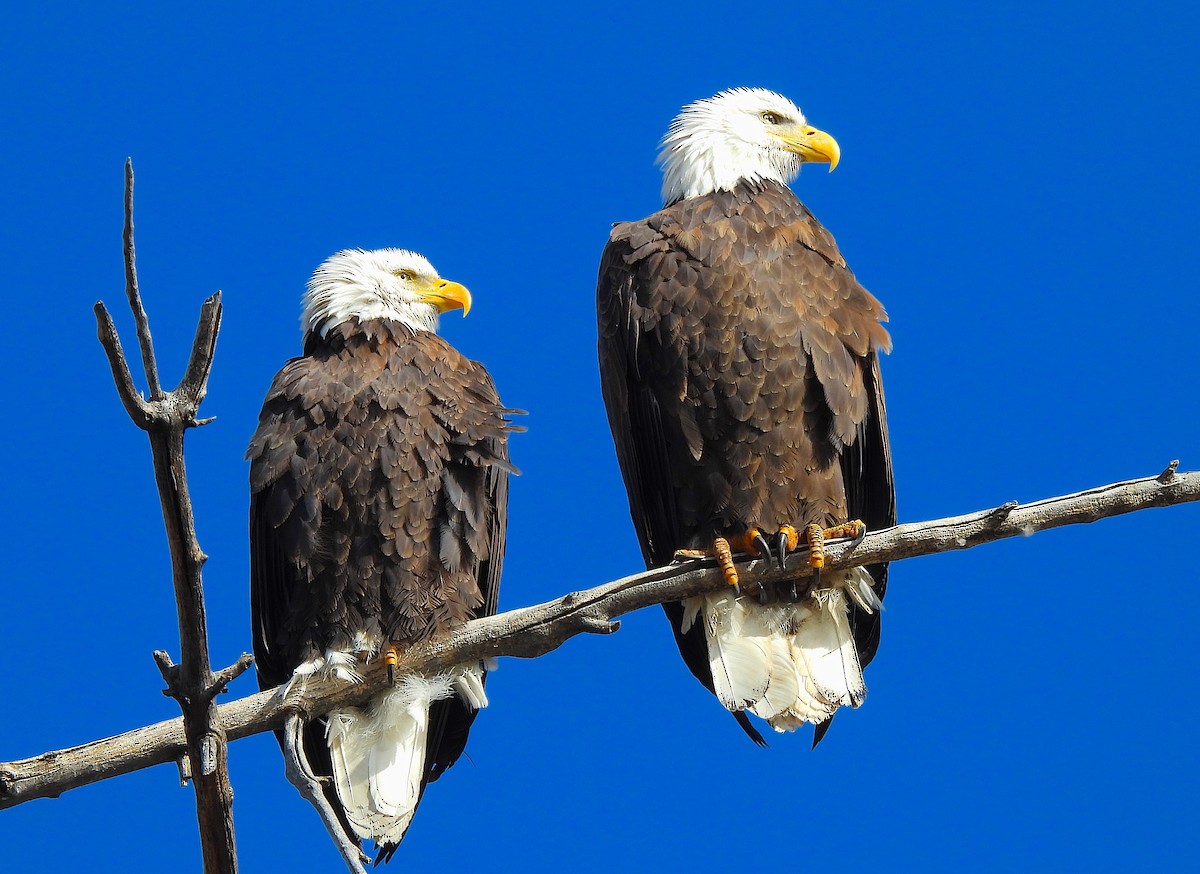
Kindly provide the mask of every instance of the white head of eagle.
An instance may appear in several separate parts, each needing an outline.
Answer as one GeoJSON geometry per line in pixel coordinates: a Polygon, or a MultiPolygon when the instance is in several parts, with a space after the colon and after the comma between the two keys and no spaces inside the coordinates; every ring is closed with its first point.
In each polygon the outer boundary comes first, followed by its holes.
{"type": "Polygon", "coordinates": [[[331,256],[317,268],[307,285],[301,322],[305,333],[312,332],[324,337],[329,330],[349,320],[387,319],[401,323],[416,331],[436,332],[439,313],[461,308],[466,315],[471,305],[471,296],[464,286],[441,278],[427,259],[418,253],[395,247],[376,250],[348,249],[331,256]]]}
{"type": "Polygon", "coordinates": [[[733,88],[685,106],[672,123],[659,148],[658,163],[663,171],[662,197],[665,204],[722,190],[731,190],[742,180],[753,182],[770,180],[786,185],[796,177],[803,162],[829,163],[831,171],[840,159],[840,149],[832,136],[808,125],[800,109],[784,96],[762,88],[733,88]]]}

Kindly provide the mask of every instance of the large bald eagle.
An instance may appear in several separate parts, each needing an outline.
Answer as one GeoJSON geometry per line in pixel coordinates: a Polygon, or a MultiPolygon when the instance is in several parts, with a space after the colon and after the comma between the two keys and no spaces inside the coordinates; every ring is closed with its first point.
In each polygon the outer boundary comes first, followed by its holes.
{"type": "MultiPolygon", "coordinates": [[[[832,137],[810,126],[794,103],[768,90],[737,88],[684,107],[661,143],[664,208],[641,221],[615,224],[600,264],[598,283],[599,360],[604,398],[637,534],[648,568],[671,562],[678,549],[728,556],[728,549],[785,560],[807,531],[815,569],[820,569],[822,534],[895,524],[895,502],[878,353],[890,349],[883,307],[855,279],[830,236],[787,186],[805,162],[837,163],[840,150],[832,137]]],[[[785,587],[752,595],[732,586],[728,591],[664,605],[686,664],[757,743],[763,740],[745,712],[762,717],[779,732],[814,722],[819,742],[839,705],[857,706],[866,694],[861,670],[876,654],[887,565],[881,565],[821,574],[808,590],[785,587]]]]}
{"type": "MultiPolygon", "coordinates": [[[[249,451],[252,622],[258,678],[263,689],[319,671],[354,680],[362,664],[495,611],[505,540],[509,426],[492,381],[483,366],[464,357],[435,333],[440,312],[471,306],[465,287],[442,279],[424,257],[406,250],[340,251],[317,269],[308,285],[303,317],[304,355],[287,363],[272,382],[249,451]]],[[[377,861],[390,859],[408,826],[425,788],[460,757],[477,710],[486,705],[484,665],[470,664],[439,676],[405,678],[364,707],[336,710],[305,728],[304,751],[314,773],[330,776],[324,791],[352,843],[373,839],[381,849],[377,861]]]]}

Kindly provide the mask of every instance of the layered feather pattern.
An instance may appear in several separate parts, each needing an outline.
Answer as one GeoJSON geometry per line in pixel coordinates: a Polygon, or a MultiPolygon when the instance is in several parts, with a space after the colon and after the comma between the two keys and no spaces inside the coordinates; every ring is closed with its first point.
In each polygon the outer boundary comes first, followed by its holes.
{"type": "Polygon", "coordinates": [[[792,731],[807,722],[818,724],[827,721],[840,706],[858,707],[867,693],[849,619],[848,598],[868,611],[878,610],[879,602],[873,595],[870,575],[862,568],[828,573],[826,585],[796,603],[761,604],[752,596],[736,596],[732,591],[700,596],[685,601],[681,634],[687,634],[694,622],[700,622],[704,633],[714,691],[723,705],[732,711],[748,710],[767,721],[777,732],[792,731]]]}

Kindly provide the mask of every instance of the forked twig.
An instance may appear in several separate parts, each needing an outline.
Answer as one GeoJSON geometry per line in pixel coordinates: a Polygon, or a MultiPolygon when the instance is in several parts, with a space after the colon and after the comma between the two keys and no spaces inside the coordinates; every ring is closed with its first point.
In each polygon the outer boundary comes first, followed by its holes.
{"type": "Polygon", "coordinates": [[[235,874],[237,866],[232,814],[232,793],[227,766],[226,736],[213,698],[253,662],[248,654],[214,676],[209,657],[201,569],[206,559],[197,542],[183,453],[184,432],[202,423],[195,414],[205,394],[221,317],[220,292],[204,302],[185,377],[174,391],[166,393],[161,389],[150,331],[137,280],[133,231],[133,172],[131,160],[125,166],[124,254],[127,296],[134,318],[149,390],[149,401],[142,398],[137,392],[111,316],[102,302],[95,304],[99,339],[107,355],[121,401],[135,424],[147,432],[170,550],[181,646],[181,664],[175,665],[164,650],[154,654],[170,695],[180,703],[189,768],[180,775],[189,775],[195,789],[205,873],[235,874]]]}

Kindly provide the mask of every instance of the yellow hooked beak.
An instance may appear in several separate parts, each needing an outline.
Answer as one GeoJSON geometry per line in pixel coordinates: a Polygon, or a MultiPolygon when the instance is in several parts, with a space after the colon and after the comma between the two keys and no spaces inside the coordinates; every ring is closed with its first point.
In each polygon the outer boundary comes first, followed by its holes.
{"type": "Polygon", "coordinates": [[[829,163],[831,173],[840,160],[840,147],[834,138],[828,134],[811,126],[805,125],[795,133],[786,134],[781,137],[787,149],[798,155],[803,162],[829,163]]]}
{"type": "Polygon", "coordinates": [[[472,301],[469,291],[461,284],[439,278],[433,285],[431,289],[422,294],[422,300],[435,306],[440,313],[461,308],[464,316],[468,315],[472,301]]]}

